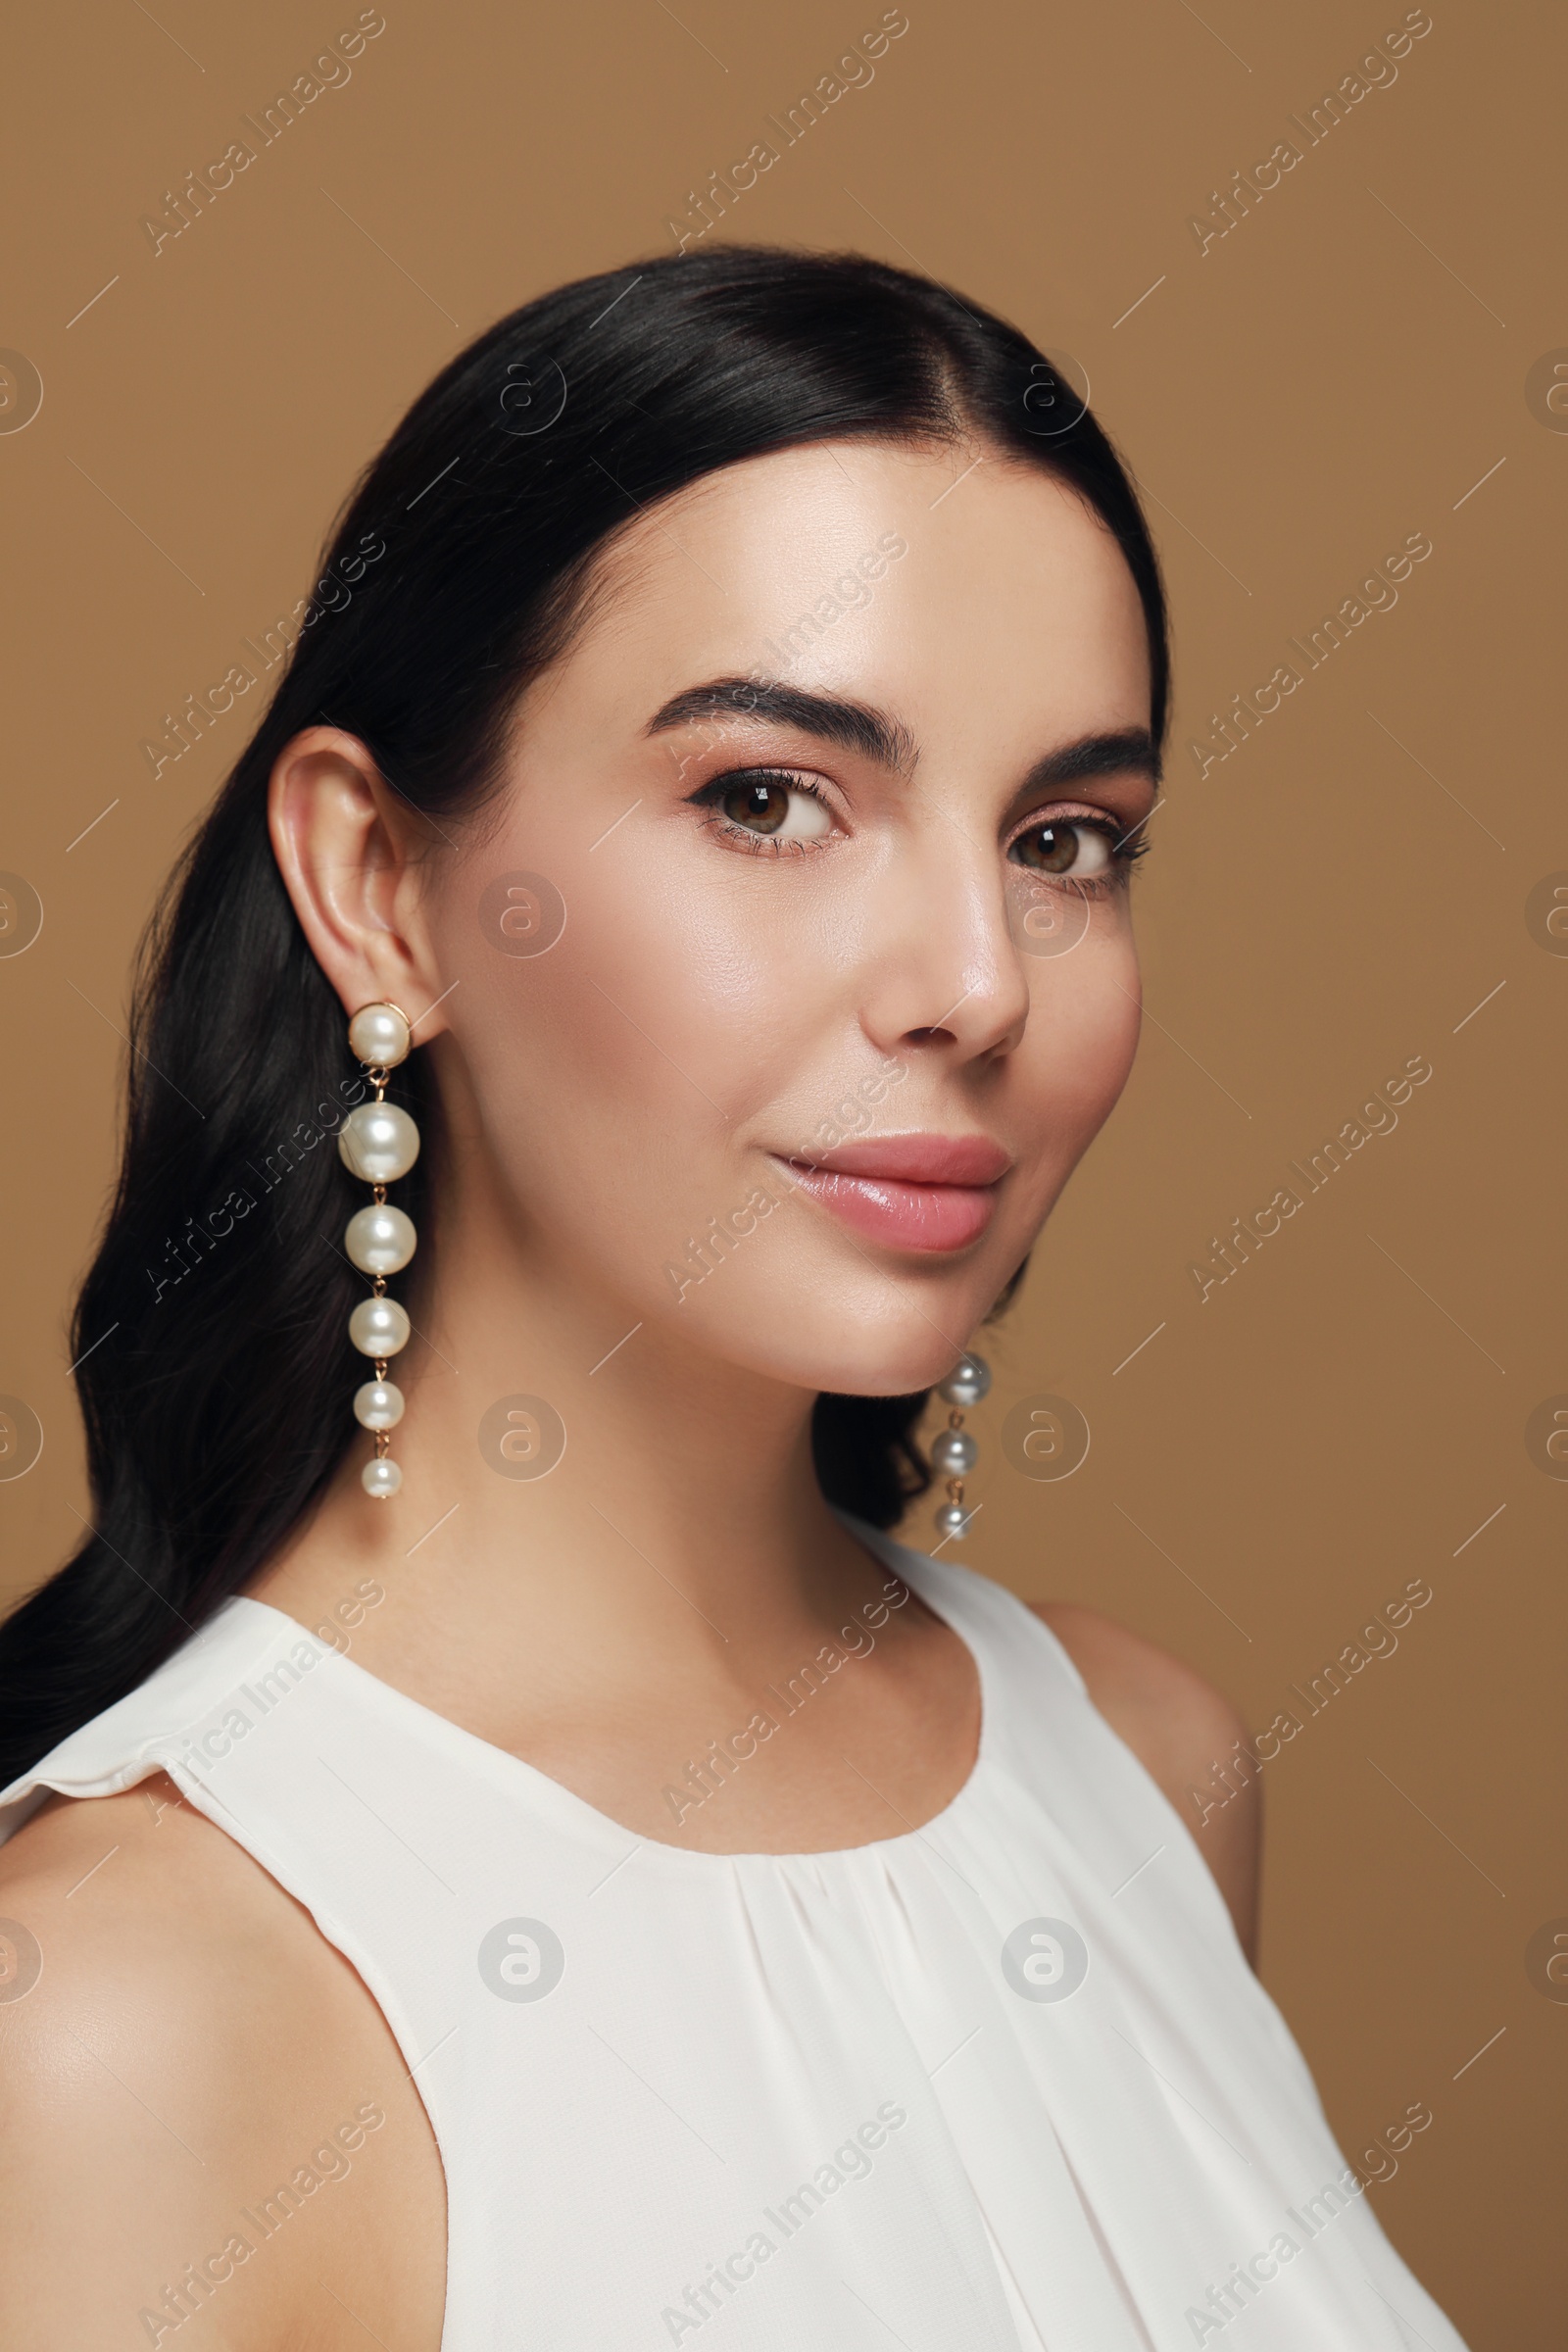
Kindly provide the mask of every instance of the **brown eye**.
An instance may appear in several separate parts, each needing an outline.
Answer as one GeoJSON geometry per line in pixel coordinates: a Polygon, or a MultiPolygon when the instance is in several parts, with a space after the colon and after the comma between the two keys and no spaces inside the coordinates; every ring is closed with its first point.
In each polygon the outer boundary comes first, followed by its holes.
{"type": "Polygon", "coordinates": [[[731,785],[724,793],[720,805],[724,815],[733,822],[756,833],[771,835],[779,831],[789,813],[791,795],[784,783],[764,778],[754,778],[731,785]]]}
{"type": "Polygon", "coordinates": [[[1069,824],[1047,824],[1035,828],[1023,835],[1013,844],[1012,855],[1017,861],[1037,869],[1059,873],[1067,872],[1078,860],[1080,853],[1079,829],[1069,824]]]}
{"type": "Polygon", "coordinates": [[[821,795],[808,783],[785,771],[753,771],[715,780],[695,797],[738,830],[784,848],[806,847],[825,838],[835,830],[833,818],[821,795]]]}

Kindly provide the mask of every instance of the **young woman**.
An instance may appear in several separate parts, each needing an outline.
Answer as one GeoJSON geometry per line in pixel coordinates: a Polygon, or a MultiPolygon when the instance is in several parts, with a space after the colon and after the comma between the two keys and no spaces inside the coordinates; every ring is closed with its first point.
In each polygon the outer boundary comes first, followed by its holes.
{"type": "Polygon", "coordinates": [[[138,996],[124,1168],[77,1322],[97,1520],[76,1556],[3,1632],[0,2305],[7,2342],[453,2352],[660,2345],[1126,2352],[1226,2340],[1285,2352],[1459,2342],[1380,2233],[1279,2015],[1250,1972],[1258,1828],[1244,1797],[1195,1835],[1173,1804],[1242,1727],[1192,1672],[1087,1609],[1025,1605],[954,1562],[984,1366],[969,1351],[1126,1079],[1140,1019],[1127,884],[1153,805],[1168,688],[1162,593],[1144,521],[1104,434],[1023,337],[937,286],[867,262],[728,249],[573,284],[511,316],[445,369],[368,472],[282,664],[256,651],[257,733],[190,852],[138,996]],[[929,1476],[915,1427],[945,1382],[934,1556],[887,1536],[929,1476]]]}

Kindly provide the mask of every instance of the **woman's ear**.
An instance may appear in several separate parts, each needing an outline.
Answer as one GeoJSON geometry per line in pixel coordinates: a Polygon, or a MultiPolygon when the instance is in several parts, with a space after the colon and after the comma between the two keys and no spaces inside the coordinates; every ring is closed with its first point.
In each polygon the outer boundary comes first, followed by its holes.
{"type": "Polygon", "coordinates": [[[436,971],[423,911],[422,867],[432,832],[428,822],[389,787],[362,741],[335,727],[318,725],[296,734],[278,755],[269,783],[269,825],[273,854],[310,947],[349,1014],[368,1003],[390,1001],[404,1009],[425,1043],[447,1025],[435,1005],[446,985],[436,971]]]}

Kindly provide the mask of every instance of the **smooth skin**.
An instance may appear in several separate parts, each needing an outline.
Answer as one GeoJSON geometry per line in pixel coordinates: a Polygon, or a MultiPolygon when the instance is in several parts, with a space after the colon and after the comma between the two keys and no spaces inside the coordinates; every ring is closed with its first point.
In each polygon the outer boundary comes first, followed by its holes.
{"type": "MultiPolygon", "coordinates": [[[[367,1581],[385,1593],[343,1640],[363,1668],[556,1779],[640,1836],[716,1852],[833,1850],[907,1834],[948,1805],[973,1768],[980,1697],[966,1645],[912,1597],[788,1730],[702,1806],[665,1792],[886,1584],[885,1571],[825,1507],[810,1469],[808,1417],[816,1392],[908,1392],[942,1379],[981,1324],[1121,1090],[1136,1047],[1140,995],[1121,859],[1154,801],[1144,619],[1115,543],[1070,491],[992,450],[844,442],[770,456],[710,477],[634,523],[609,550],[577,639],[520,700],[499,786],[481,817],[436,831],[403,803],[356,738],[322,725],[293,739],[271,777],[272,845],[307,937],[346,1009],[387,998],[410,1012],[441,1093],[428,1227],[399,1294],[420,1335],[396,1367],[410,1405],[393,1443],[406,1482],[390,1505],[363,1494],[359,1442],[318,1510],[250,1590],[314,1629],[367,1581]],[[942,1253],[881,1244],[790,1188],[790,1163],[859,1083],[895,1068],[870,1133],[990,1137],[1009,1159],[979,1239],[942,1253]],[[518,1392],[548,1396],[569,1432],[560,1465],[536,1482],[498,1477],[474,1442],[485,1409],[518,1392]],[[567,906],[565,931],[543,956],[500,953],[482,911],[489,883],[519,871],[548,876],[567,906]],[[785,670],[772,647],[874,548],[886,568],[785,670]],[[699,1283],[686,1245],[762,1189],[782,1201],[699,1283]],[[836,709],[766,716],[698,691],[759,672],[836,709]],[[1074,845],[1068,873],[1038,862],[1044,826],[1074,845]],[[1070,954],[1027,952],[1061,917],[1073,926],[1070,954]],[[1092,771],[1059,781],[1060,754],[1088,745],[1092,771]],[[760,769],[774,832],[749,822],[760,769]]],[[[0,2336],[44,2347],[199,2339],[228,2352],[437,2352],[446,2255],[442,2169],[417,2091],[370,1995],[298,1904],[161,1777],[114,1799],[50,1803],[0,1854],[0,1914],[27,1921],[47,1958],[34,1990],[0,2010],[0,2336]],[[298,2215],[162,2335],[139,2318],[341,2127],[364,2137],[298,2215]]],[[[1195,1827],[1187,1791],[1245,1733],[1231,1705],[1191,1670],[1091,1609],[1039,1603],[1102,1712],[1193,1829],[1250,1954],[1253,1948],[1259,1822],[1250,1790],[1195,1827]]]]}

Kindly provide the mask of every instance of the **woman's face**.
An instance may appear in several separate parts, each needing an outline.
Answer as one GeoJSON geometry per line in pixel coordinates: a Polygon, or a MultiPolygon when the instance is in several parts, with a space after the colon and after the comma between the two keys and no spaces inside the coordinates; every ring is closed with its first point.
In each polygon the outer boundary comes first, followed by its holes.
{"type": "Polygon", "coordinates": [[[462,1243],[466,1203],[495,1202],[532,1277],[604,1323],[605,1347],[638,1322],[734,1365],[817,1391],[905,1393],[944,1376],[1015,1268],[1126,1080],[1137,1039],[1140,1000],[1125,882],[1153,796],[1146,623],[1125,563],[1102,523],[1047,475],[976,448],[928,452],[853,440],[770,456],[710,476],[638,520],[612,552],[574,646],[522,699],[502,793],[480,836],[433,867],[427,909],[449,1032],[432,1044],[453,1140],[440,1182],[443,1246],[462,1243]]]}

